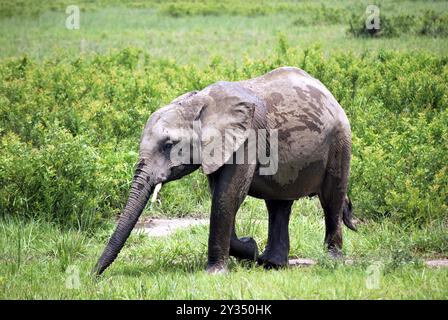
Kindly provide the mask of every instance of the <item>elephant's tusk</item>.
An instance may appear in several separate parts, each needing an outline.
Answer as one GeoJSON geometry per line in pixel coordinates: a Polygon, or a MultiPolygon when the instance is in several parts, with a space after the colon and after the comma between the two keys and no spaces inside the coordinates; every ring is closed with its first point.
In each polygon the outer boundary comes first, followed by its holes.
{"type": "Polygon", "coordinates": [[[151,203],[155,203],[157,199],[158,194],[162,186],[162,184],[160,183],[156,185],[152,196],[151,203]]]}

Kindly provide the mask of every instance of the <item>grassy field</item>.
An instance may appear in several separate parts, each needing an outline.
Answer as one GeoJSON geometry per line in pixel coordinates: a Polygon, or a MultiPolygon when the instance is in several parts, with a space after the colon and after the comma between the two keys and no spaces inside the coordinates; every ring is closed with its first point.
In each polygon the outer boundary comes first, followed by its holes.
{"type": "MultiPolygon", "coordinates": [[[[317,201],[304,200],[295,205],[290,226],[291,234],[291,256],[312,258],[318,261],[318,265],[304,268],[292,268],[280,271],[266,271],[256,266],[244,265],[232,260],[229,274],[210,277],[203,269],[206,261],[208,226],[199,226],[189,230],[182,230],[169,237],[161,238],[151,238],[140,232],[133,232],[119,258],[104,276],[97,280],[89,276],[93,261],[97,258],[113,228],[112,224],[93,235],[75,231],[61,231],[54,226],[37,222],[23,224],[11,221],[2,223],[0,240],[3,260],[0,266],[0,294],[1,298],[56,299],[88,298],[93,299],[314,299],[446,299],[448,292],[448,269],[433,269],[424,266],[424,260],[446,251],[446,226],[437,223],[424,230],[413,228],[406,230],[392,223],[371,223],[361,226],[359,234],[345,230],[345,249],[347,258],[353,260],[352,266],[330,260],[323,252],[323,221],[317,201]]],[[[257,200],[250,200],[239,214],[238,231],[241,235],[252,234],[259,244],[264,246],[267,236],[267,222],[257,200]]]]}
{"type": "MultiPolygon", "coordinates": [[[[448,48],[447,42],[429,37],[422,37],[410,34],[402,34],[398,37],[375,39],[356,39],[347,33],[349,26],[348,20],[351,15],[363,16],[369,1],[308,1],[302,2],[286,1],[286,9],[252,15],[242,10],[242,14],[236,15],[226,14],[226,10],[218,11],[204,15],[194,12],[177,16],[171,15],[170,6],[158,8],[156,4],[146,4],[147,8],[111,7],[87,9],[80,14],[80,30],[69,30],[64,27],[66,15],[62,5],[57,10],[45,11],[36,16],[12,16],[0,20],[0,28],[5,31],[0,39],[0,57],[18,56],[25,53],[31,57],[41,59],[47,57],[61,58],[83,54],[103,53],[129,46],[141,48],[153,57],[174,59],[181,63],[192,63],[204,65],[215,56],[223,56],[240,64],[245,58],[257,59],[265,57],[275,51],[278,35],[282,34],[296,47],[303,49],[318,43],[326,54],[351,50],[355,52],[374,51],[382,48],[400,51],[427,51],[439,54],[446,53],[448,48]]],[[[382,1],[381,10],[387,15],[408,14],[421,15],[424,10],[432,10],[436,12],[447,12],[448,4],[444,1],[427,2],[423,1],[382,1]]],[[[258,8],[257,2],[248,1],[248,8],[251,4],[258,8]]]]}
{"type": "MultiPolygon", "coordinates": [[[[116,299],[448,299],[448,269],[427,267],[424,262],[429,259],[448,258],[448,21],[448,1],[378,1],[385,33],[374,37],[358,34],[368,1],[230,1],[223,4],[217,1],[78,1],[81,11],[80,30],[65,29],[66,7],[71,1],[52,1],[0,1],[0,215],[0,299],[116,299]],[[318,262],[316,266],[269,271],[231,261],[229,274],[211,277],[205,273],[208,227],[200,226],[163,238],[149,238],[142,233],[134,232],[117,260],[100,279],[93,279],[89,273],[114,228],[113,219],[124,205],[137,156],[138,142],[142,127],[151,112],[186,91],[202,88],[218,80],[239,80],[259,75],[281,65],[291,65],[303,68],[327,86],[347,112],[353,131],[353,151],[350,192],[360,224],[358,234],[344,229],[344,254],[351,264],[330,260],[323,251],[323,213],[316,199],[303,199],[295,204],[290,228],[292,257],[312,258],[318,262]]],[[[205,176],[197,172],[187,178],[166,185],[161,192],[162,204],[147,208],[144,217],[208,217],[210,205],[205,176]]],[[[263,201],[247,198],[238,215],[238,235],[253,236],[262,250],[267,240],[267,215],[263,201]]]]}

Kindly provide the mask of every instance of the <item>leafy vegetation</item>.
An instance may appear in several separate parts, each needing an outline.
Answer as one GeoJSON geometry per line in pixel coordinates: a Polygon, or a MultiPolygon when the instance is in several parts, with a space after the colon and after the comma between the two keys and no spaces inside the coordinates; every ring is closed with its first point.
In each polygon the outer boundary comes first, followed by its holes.
{"type": "Polygon", "coordinates": [[[438,13],[434,11],[428,10],[421,15],[403,14],[394,16],[382,15],[379,16],[379,28],[374,28],[370,29],[366,28],[366,22],[367,16],[360,17],[354,14],[352,16],[349,22],[349,27],[348,32],[353,35],[358,37],[363,36],[367,36],[378,37],[382,36],[387,37],[397,37],[404,34],[412,34],[436,37],[444,37],[448,36],[448,15],[445,13],[438,13]]]}
{"type": "MultiPolygon", "coordinates": [[[[89,223],[114,214],[124,202],[133,166],[137,158],[138,142],[144,122],[154,110],[184,92],[202,88],[221,79],[234,81],[257,76],[282,65],[292,65],[301,67],[320,80],[328,87],[347,112],[353,129],[353,154],[351,195],[361,218],[381,218],[389,215],[391,219],[424,223],[446,216],[447,206],[448,121],[447,104],[447,59],[423,54],[401,54],[385,51],[358,57],[348,54],[339,54],[326,59],[317,48],[298,52],[282,39],[276,55],[263,60],[248,61],[240,67],[223,60],[215,60],[207,68],[198,68],[192,65],[178,65],[172,61],[154,60],[137,50],[127,49],[113,55],[63,62],[51,62],[36,64],[24,58],[5,62],[0,67],[3,82],[0,88],[2,132],[1,137],[1,211],[5,215],[48,216],[49,220],[78,225],[82,216],[89,217],[89,223]]],[[[190,214],[207,206],[206,183],[197,173],[167,190],[164,195],[177,204],[165,200],[160,210],[179,215],[190,214]],[[192,196],[194,205],[182,200],[186,189],[179,186],[197,184],[187,195],[192,196]]]]}
{"type": "MultiPolygon", "coordinates": [[[[326,298],[447,298],[447,271],[425,268],[423,261],[430,258],[446,258],[448,254],[448,104],[447,9],[444,1],[383,1],[378,4],[381,9],[381,31],[375,37],[365,36],[365,8],[369,1],[193,1],[78,1],[82,13],[80,30],[64,30],[66,0],[50,1],[26,1],[0,2],[1,48],[0,57],[0,298],[326,298]],[[102,279],[95,281],[88,274],[113,229],[113,221],[125,203],[138,153],[138,143],[143,125],[151,113],[181,94],[220,80],[235,81],[257,76],[285,64],[302,68],[325,84],[344,108],[352,125],[353,143],[350,194],[360,226],[360,233],[345,232],[345,253],[355,263],[346,265],[328,260],[322,249],[323,231],[322,211],[316,199],[298,201],[294,206],[291,227],[291,256],[312,258],[320,263],[312,268],[267,272],[232,261],[230,275],[212,279],[202,272],[206,260],[207,226],[198,227],[161,239],[151,239],[134,232],[118,260],[102,279]],[[382,265],[383,282],[377,291],[365,288],[366,269],[377,261],[382,265]],[[67,289],[66,280],[74,265],[79,272],[82,286],[78,289],[67,289]]],[[[206,177],[199,171],[181,180],[169,183],[161,190],[161,202],[148,206],[145,215],[170,217],[207,216],[210,205],[206,177]]],[[[238,215],[238,234],[254,236],[260,247],[264,247],[267,238],[266,211],[263,201],[247,198],[238,215]]]]}
{"type": "MultiPolygon", "coordinates": [[[[76,3],[83,11],[92,10],[97,10],[109,6],[119,6],[131,8],[148,8],[156,10],[162,14],[174,17],[189,16],[213,16],[224,15],[255,16],[271,14],[280,12],[297,13],[309,10],[314,11],[320,9],[325,12],[327,8],[324,1],[313,4],[313,2],[298,3],[293,0],[283,0],[274,2],[266,0],[250,0],[246,1],[234,0],[225,1],[211,0],[196,0],[192,1],[184,0],[172,0],[164,1],[154,0],[146,1],[126,0],[122,1],[114,0],[102,0],[93,2],[88,0],[81,0],[76,3]]],[[[1,16],[8,17],[22,15],[37,15],[48,10],[55,11],[73,4],[71,1],[65,0],[50,1],[52,2],[34,0],[30,1],[23,1],[19,0],[12,3],[3,2],[2,4],[1,16]]],[[[334,12],[334,8],[329,8],[329,12],[334,12]]],[[[340,17],[336,17],[335,20],[339,21],[340,17]]],[[[332,14],[328,16],[336,16],[332,14]]]]}

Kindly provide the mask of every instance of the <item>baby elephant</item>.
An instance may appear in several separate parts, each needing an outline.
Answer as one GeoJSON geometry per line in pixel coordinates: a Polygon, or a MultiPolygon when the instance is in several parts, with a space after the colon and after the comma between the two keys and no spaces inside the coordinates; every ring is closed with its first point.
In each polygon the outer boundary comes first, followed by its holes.
{"type": "Polygon", "coordinates": [[[288,225],[293,202],[301,197],[318,195],[325,215],[325,243],[331,255],[340,257],[342,245],[342,222],[351,229],[356,230],[351,221],[352,206],[347,196],[351,153],[351,130],[346,114],[333,96],[322,83],[302,70],[294,67],[281,67],[257,78],[236,82],[217,82],[200,91],[186,93],[152,114],[146,124],[141,137],[139,157],[128,200],[116,228],[93,271],[100,275],[115,259],[130,234],[156,185],[181,178],[201,167],[208,178],[212,198],[208,247],[208,273],[224,272],[229,255],[256,261],[267,268],[275,268],[288,265],[289,243],[288,225]],[[238,238],[235,231],[235,215],[247,195],[265,200],[269,217],[269,229],[267,246],[259,257],[256,242],[251,238],[238,238]]]}

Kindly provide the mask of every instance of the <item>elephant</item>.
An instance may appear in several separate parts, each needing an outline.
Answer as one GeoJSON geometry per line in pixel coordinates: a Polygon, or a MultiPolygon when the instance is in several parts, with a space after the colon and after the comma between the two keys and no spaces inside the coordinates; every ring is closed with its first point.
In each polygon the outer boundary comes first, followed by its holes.
{"type": "Polygon", "coordinates": [[[136,223],[156,185],[176,180],[201,168],[207,177],[211,195],[211,209],[208,244],[208,259],[206,271],[212,274],[226,272],[229,256],[251,260],[267,268],[279,268],[287,266],[290,247],[288,226],[293,203],[300,198],[318,196],[324,213],[325,229],[324,244],[332,257],[342,257],[342,223],[356,232],[352,217],[352,204],[347,194],[348,190],[351,152],[351,128],[345,112],[327,88],[318,80],[299,68],[291,67],[280,67],[258,77],[234,82],[221,81],[214,83],[199,91],[187,92],[151,114],[141,134],[138,160],[130,189],[130,193],[115,230],[93,270],[99,276],[116,258],[136,223]],[[235,229],[235,215],[247,195],[265,200],[268,213],[268,239],[264,252],[259,255],[256,241],[250,237],[238,238],[235,229]],[[256,152],[256,157],[249,161],[237,161],[237,154],[248,154],[251,150],[256,152]],[[255,133],[264,132],[255,143],[250,143],[255,133]],[[183,149],[178,147],[182,141],[189,141],[183,149]],[[261,155],[270,156],[269,164],[261,155]],[[172,154],[180,155],[184,161],[180,161],[172,154]],[[210,153],[208,145],[216,145],[210,153]]]}

